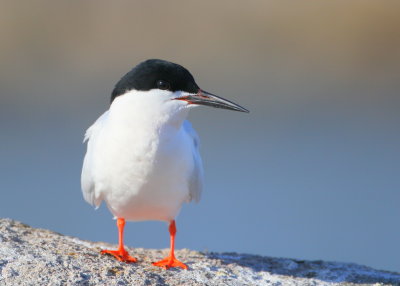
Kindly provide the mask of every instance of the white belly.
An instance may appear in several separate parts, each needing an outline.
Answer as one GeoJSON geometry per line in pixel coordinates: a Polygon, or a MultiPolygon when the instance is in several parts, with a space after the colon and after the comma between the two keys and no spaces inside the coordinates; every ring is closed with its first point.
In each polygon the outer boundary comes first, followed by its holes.
{"type": "Polygon", "coordinates": [[[146,220],[157,220],[170,221],[176,217],[184,201],[188,199],[189,193],[189,188],[188,184],[189,176],[193,169],[192,143],[186,134],[182,129],[177,130],[169,126],[163,129],[161,133],[148,134],[145,130],[133,132],[131,128],[110,128],[106,127],[98,138],[93,151],[97,154],[94,163],[96,187],[112,213],[117,217],[135,221],[146,220]]]}

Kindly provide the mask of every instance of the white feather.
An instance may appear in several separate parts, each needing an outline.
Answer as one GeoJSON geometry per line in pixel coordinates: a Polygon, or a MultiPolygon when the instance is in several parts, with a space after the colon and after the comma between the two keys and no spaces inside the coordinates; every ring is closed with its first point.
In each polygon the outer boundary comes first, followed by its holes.
{"type": "Polygon", "coordinates": [[[88,142],[87,151],[84,161],[82,173],[82,188],[85,200],[98,207],[103,199],[106,203],[109,209],[115,216],[131,220],[159,220],[170,221],[176,217],[184,201],[199,200],[201,192],[203,171],[198,148],[198,137],[189,122],[185,122],[188,112],[187,103],[177,100],[171,100],[171,94],[165,91],[155,90],[148,92],[132,91],[115,99],[108,112],[102,115],[88,130],[85,137],[88,142]]]}
{"type": "Polygon", "coordinates": [[[97,119],[94,124],[87,129],[84,139],[84,143],[88,140],[87,147],[87,151],[84,160],[82,169],[81,180],[81,186],[83,193],[84,199],[89,203],[97,208],[101,205],[102,198],[100,193],[96,193],[95,184],[92,171],[93,157],[93,153],[94,145],[97,141],[96,139],[101,131],[104,124],[107,119],[108,115],[108,111],[107,111],[97,119]]]}
{"type": "Polygon", "coordinates": [[[202,161],[199,150],[200,145],[200,141],[199,137],[197,133],[193,128],[191,123],[187,120],[182,124],[187,134],[192,138],[193,142],[193,147],[192,152],[193,150],[194,167],[193,171],[190,177],[189,186],[189,198],[188,202],[194,199],[197,203],[201,199],[201,195],[203,187],[203,168],[202,161]]]}

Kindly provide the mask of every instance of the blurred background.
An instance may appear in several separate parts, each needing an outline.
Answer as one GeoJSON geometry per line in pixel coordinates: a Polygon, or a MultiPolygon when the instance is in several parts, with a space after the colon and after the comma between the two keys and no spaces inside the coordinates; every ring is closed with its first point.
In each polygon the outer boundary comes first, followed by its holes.
{"type": "MultiPolygon", "coordinates": [[[[1,187],[0,215],[87,240],[117,242],[117,230],[111,215],[104,205],[96,211],[82,199],[80,187],[81,165],[85,150],[82,140],[85,131],[108,107],[111,90],[120,77],[138,63],[148,58],[161,58],[182,64],[191,71],[201,88],[237,102],[250,110],[250,115],[202,107],[191,112],[190,118],[201,137],[206,183],[202,202],[184,206],[178,219],[177,247],[213,251],[233,251],[272,256],[352,262],[387,270],[400,271],[400,152],[400,22],[398,1],[239,1],[72,1],[56,2],[50,1],[1,1],[0,6],[0,180],[1,187]]],[[[130,247],[165,248],[169,246],[167,227],[164,222],[139,222],[126,225],[126,242],[130,247]]]]}

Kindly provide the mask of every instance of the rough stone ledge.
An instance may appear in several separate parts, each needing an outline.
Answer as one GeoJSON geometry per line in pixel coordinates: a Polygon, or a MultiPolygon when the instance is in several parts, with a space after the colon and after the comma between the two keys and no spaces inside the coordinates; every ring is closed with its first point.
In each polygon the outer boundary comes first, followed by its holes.
{"type": "Polygon", "coordinates": [[[84,241],[77,238],[62,235],[48,230],[36,229],[22,223],[9,219],[0,219],[0,285],[181,285],[360,285],[400,285],[400,274],[391,272],[377,270],[356,264],[301,260],[265,257],[254,255],[231,253],[208,253],[193,251],[185,249],[177,251],[177,256],[182,260],[187,263],[190,269],[186,271],[179,269],[165,270],[152,266],[151,262],[160,259],[166,254],[167,250],[136,249],[130,251],[140,260],[135,264],[127,264],[119,262],[108,256],[99,255],[100,250],[109,247],[116,247],[105,243],[84,241]]]}

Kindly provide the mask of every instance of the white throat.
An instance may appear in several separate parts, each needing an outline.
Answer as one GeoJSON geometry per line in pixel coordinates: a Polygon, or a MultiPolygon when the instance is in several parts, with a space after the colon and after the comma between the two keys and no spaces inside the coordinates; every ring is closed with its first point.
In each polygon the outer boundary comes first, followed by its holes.
{"type": "Polygon", "coordinates": [[[152,129],[160,129],[164,126],[169,126],[178,129],[181,127],[183,122],[187,117],[189,109],[189,105],[185,102],[178,100],[173,100],[174,96],[169,91],[156,90],[144,91],[130,91],[123,95],[116,98],[110,106],[110,119],[118,121],[118,124],[125,124],[137,126],[141,125],[143,129],[151,130],[152,129]]]}

